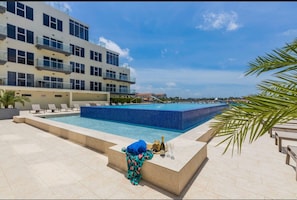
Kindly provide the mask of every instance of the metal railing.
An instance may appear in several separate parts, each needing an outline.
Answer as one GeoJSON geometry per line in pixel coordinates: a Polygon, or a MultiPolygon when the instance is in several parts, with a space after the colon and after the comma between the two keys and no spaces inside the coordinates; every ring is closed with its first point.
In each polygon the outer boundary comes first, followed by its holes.
{"type": "Polygon", "coordinates": [[[42,48],[65,54],[66,55],[70,55],[71,53],[70,45],[68,45],[63,43],[57,42],[59,41],[52,40],[49,38],[44,38],[40,36],[37,36],[36,39],[36,45],[38,48],[42,48]]]}
{"type": "Polygon", "coordinates": [[[134,83],[136,82],[136,78],[132,77],[130,78],[126,77],[122,77],[118,75],[115,75],[115,76],[111,74],[105,73],[103,73],[103,78],[106,79],[121,81],[125,82],[134,83]]]}
{"type": "Polygon", "coordinates": [[[36,68],[40,70],[47,70],[61,72],[68,74],[70,74],[72,72],[71,67],[70,65],[64,63],[56,62],[48,60],[41,59],[37,59],[37,63],[36,68]]]}

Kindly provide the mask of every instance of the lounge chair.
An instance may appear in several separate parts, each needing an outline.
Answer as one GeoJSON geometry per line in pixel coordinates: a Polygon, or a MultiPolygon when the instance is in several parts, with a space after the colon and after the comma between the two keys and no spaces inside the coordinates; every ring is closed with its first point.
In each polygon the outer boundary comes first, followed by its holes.
{"type": "Polygon", "coordinates": [[[80,110],[80,108],[79,104],[74,104],[73,106],[73,110],[78,110],[76,111],[80,110]]]}
{"type": "Polygon", "coordinates": [[[295,161],[296,165],[295,169],[296,173],[296,182],[297,180],[297,146],[288,145],[287,148],[286,160],[286,164],[288,164],[289,166],[290,157],[295,161]]]}
{"type": "Polygon", "coordinates": [[[275,134],[275,145],[278,145],[279,152],[283,151],[282,150],[282,140],[290,140],[297,141],[297,133],[295,132],[280,131],[276,131],[275,134]]]}
{"type": "Polygon", "coordinates": [[[46,112],[42,109],[41,109],[39,104],[32,104],[31,107],[32,105],[32,110],[29,111],[31,114],[33,110],[34,112],[35,113],[40,113],[40,111],[46,112]]]}
{"type": "Polygon", "coordinates": [[[270,137],[272,137],[272,135],[273,131],[277,131],[292,132],[296,132],[297,134],[297,124],[289,123],[285,123],[287,124],[278,124],[272,127],[269,131],[270,137]]]}
{"type": "Polygon", "coordinates": [[[61,104],[61,111],[70,111],[70,108],[68,108],[67,104],[61,104]]]}
{"type": "Polygon", "coordinates": [[[52,111],[50,112],[55,112],[57,110],[58,112],[58,110],[55,105],[56,104],[48,104],[48,109],[52,111]]]}

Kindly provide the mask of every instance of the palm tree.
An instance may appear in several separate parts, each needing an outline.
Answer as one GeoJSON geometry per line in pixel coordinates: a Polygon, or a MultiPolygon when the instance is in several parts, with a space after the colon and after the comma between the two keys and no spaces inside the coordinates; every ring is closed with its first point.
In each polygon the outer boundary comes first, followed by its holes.
{"type": "Polygon", "coordinates": [[[15,92],[13,91],[8,91],[1,89],[0,92],[0,107],[1,105],[2,104],[4,108],[8,108],[10,104],[11,105],[14,107],[15,107],[15,103],[18,102],[22,104],[24,107],[25,102],[29,102],[30,101],[29,98],[21,96],[15,96],[15,92]]]}
{"type": "Polygon", "coordinates": [[[235,147],[237,147],[237,152],[241,153],[242,144],[248,137],[249,143],[253,142],[266,133],[277,123],[284,123],[292,119],[297,118],[297,40],[294,40],[291,44],[286,44],[283,48],[274,50],[271,54],[266,54],[266,56],[258,57],[254,61],[249,63],[249,69],[245,72],[245,76],[256,74],[258,76],[266,72],[273,72],[273,79],[263,81],[257,85],[259,92],[258,94],[245,97],[247,101],[240,104],[232,105],[220,114],[215,117],[215,121],[210,125],[214,130],[214,135],[219,137],[224,135],[225,137],[218,145],[227,142],[227,145],[223,153],[224,154],[231,145],[232,147],[232,155],[235,147]]]}

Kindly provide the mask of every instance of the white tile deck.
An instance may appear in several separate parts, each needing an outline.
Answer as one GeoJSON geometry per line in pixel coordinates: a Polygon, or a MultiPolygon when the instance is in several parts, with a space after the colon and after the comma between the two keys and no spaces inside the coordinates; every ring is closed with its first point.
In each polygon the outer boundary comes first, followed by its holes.
{"type": "MultiPolygon", "coordinates": [[[[252,144],[245,143],[241,155],[234,154],[231,158],[231,151],[222,156],[224,145],[215,147],[222,138],[214,138],[207,146],[208,159],[204,166],[195,175],[189,184],[180,196],[176,196],[158,188],[142,180],[138,186],[132,185],[125,175],[107,166],[108,160],[106,156],[56,136],[23,123],[15,123],[10,120],[0,120],[0,198],[9,199],[23,198],[32,199],[137,199],[221,199],[297,199],[297,182],[295,178],[295,163],[291,160],[291,165],[285,165],[285,153],[278,152],[278,148],[274,143],[274,138],[270,138],[268,133],[252,144]]],[[[284,140],[283,145],[291,144],[297,145],[297,142],[284,140]]]]}

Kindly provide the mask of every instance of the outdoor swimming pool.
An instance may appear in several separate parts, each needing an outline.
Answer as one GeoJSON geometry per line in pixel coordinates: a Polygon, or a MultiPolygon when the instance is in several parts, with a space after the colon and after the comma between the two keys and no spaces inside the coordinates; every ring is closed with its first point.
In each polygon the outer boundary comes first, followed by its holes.
{"type": "MultiPolygon", "coordinates": [[[[162,135],[164,136],[166,141],[168,141],[205,122],[211,119],[211,118],[220,111],[215,111],[217,112],[201,116],[198,121],[195,125],[190,128],[183,130],[179,130],[159,127],[155,127],[146,125],[135,124],[124,122],[120,122],[104,120],[97,119],[85,117],[82,117],[78,115],[64,116],[57,116],[53,117],[51,116],[45,117],[48,119],[73,125],[91,129],[130,138],[138,140],[141,139],[145,140],[146,142],[153,143],[156,139],[160,140],[162,135]]],[[[156,110],[160,111],[160,106],[164,108],[161,109],[173,110],[173,108],[178,109],[182,111],[190,110],[198,107],[202,108],[206,108],[210,106],[209,104],[198,104],[194,105],[186,104],[177,104],[173,106],[172,104],[168,104],[167,106],[155,104],[153,105],[138,105],[108,106],[100,106],[103,107],[112,109],[119,108],[123,109],[129,107],[132,109],[140,108],[148,110],[156,110]]],[[[222,104],[216,104],[216,106],[222,106],[222,104]]],[[[93,106],[96,107],[101,107],[99,106],[93,106]]]]}
{"type": "Polygon", "coordinates": [[[144,104],[113,106],[81,106],[80,116],[88,118],[97,119],[120,122],[130,123],[169,129],[180,131],[185,131],[194,127],[201,123],[205,119],[213,116],[219,113],[228,106],[228,104],[222,103],[201,104],[195,103],[174,103],[170,104],[144,104]]]}

